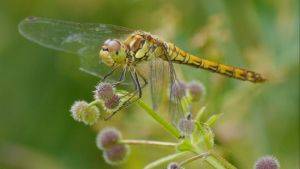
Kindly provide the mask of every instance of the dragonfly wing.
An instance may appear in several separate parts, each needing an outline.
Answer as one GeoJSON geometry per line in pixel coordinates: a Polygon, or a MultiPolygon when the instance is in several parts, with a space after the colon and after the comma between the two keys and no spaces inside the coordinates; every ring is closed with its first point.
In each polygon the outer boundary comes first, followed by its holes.
{"type": "MultiPolygon", "coordinates": [[[[93,52],[95,50],[88,47],[86,48],[82,48],[80,52],[78,53],[80,58],[80,70],[87,73],[98,77],[102,79],[102,78],[110,72],[112,71],[112,68],[108,66],[99,60],[99,56],[93,52]]],[[[116,69],[113,74],[111,74],[107,80],[109,80],[112,82],[114,82],[119,81],[120,77],[121,74],[123,69],[121,67],[117,69],[116,69]]]]}
{"type": "Polygon", "coordinates": [[[185,118],[186,110],[184,105],[185,101],[177,95],[172,86],[179,85],[180,81],[177,78],[174,66],[171,61],[165,61],[157,57],[145,62],[144,62],[137,67],[138,72],[146,78],[150,84],[150,89],[153,109],[157,109],[160,105],[162,101],[162,96],[166,93],[169,88],[169,113],[172,123],[176,127],[178,127],[178,123],[180,119],[185,118]]]}
{"type": "Polygon", "coordinates": [[[104,41],[108,39],[122,39],[135,31],[123,27],[112,25],[105,24],[87,23],[80,23],[37,17],[29,17],[20,22],[19,27],[19,32],[26,38],[34,42],[46,47],[53,49],[77,54],[81,56],[82,68],[85,71],[98,76],[104,76],[102,69],[107,66],[103,64],[99,64],[99,60],[98,55],[100,48],[104,41]]]}
{"type": "Polygon", "coordinates": [[[176,127],[178,127],[180,119],[186,118],[186,116],[188,113],[188,109],[185,97],[185,92],[180,94],[181,91],[177,91],[182,89],[180,89],[180,87],[182,84],[183,83],[179,81],[176,74],[174,66],[170,60],[169,63],[169,69],[170,81],[169,79],[170,84],[169,91],[170,89],[169,98],[169,111],[172,121],[173,125],[176,127]],[[173,87],[176,86],[178,87],[173,87]]]}
{"type": "Polygon", "coordinates": [[[162,99],[163,93],[165,93],[165,89],[167,88],[168,77],[166,76],[169,70],[168,63],[159,58],[155,58],[150,61],[150,70],[149,79],[151,96],[153,109],[156,110],[158,107],[162,99]]]}
{"type": "Polygon", "coordinates": [[[165,61],[159,58],[154,58],[150,60],[139,64],[135,67],[141,77],[142,76],[149,83],[150,95],[151,93],[152,106],[154,110],[157,110],[161,101],[162,101],[162,98],[166,92],[166,90],[168,87],[168,76],[167,74],[169,69],[168,67],[168,63],[165,61]]]}
{"type": "Polygon", "coordinates": [[[132,33],[133,31],[123,27],[112,25],[105,24],[85,23],[78,23],[69,21],[65,21],[52,19],[37,17],[29,17],[20,22],[19,26],[19,30],[22,35],[28,39],[37,43],[43,46],[54,49],[59,50],[80,54],[81,50],[85,50],[88,48],[94,50],[101,45],[102,45],[105,40],[110,39],[117,39],[122,38],[127,35],[132,33]]]}

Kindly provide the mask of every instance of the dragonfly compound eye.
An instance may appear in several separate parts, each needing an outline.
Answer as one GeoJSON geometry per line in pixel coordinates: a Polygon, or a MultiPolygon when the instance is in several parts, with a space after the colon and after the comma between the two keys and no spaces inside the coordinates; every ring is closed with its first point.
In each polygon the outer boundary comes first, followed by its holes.
{"type": "Polygon", "coordinates": [[[108,53],[108,48],[106,47],[102,47],[103,52],[104,51],[107,51],[108,53]]]}
{"type": "Polygon", "coordinates": [[[119,40],[115,39],[111,40],[112,39],[109,39],[105,41],[102,47],[102,52],[99,54],[104,56],[101,56],[103,61],[104,59],[112,61],[117,64],[124,64],[126,59],[126,54],[125,49],[126,51],[125,47],[119,40]]]}
{"type": "Polygon", "coordinates": [[[105,46],[108,50],[110,52],[115,52],[120,50],[121,46],[121,44],[118,40],[114,39],[114,40],[109,39],[105,41],[103,46],[105,46]]]}

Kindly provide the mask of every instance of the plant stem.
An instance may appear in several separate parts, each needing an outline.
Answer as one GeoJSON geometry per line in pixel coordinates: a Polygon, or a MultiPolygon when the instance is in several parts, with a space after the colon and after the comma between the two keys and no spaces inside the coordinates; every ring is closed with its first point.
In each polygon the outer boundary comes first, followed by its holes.
{"type": "Polygon", "coordinates": [[[200,158],[205,158],[210,155],[208,152],[207,152],[200,154],[192,157],[183,161],[178,165],[181,166],[182,166],[191,162],[200,158]]]}
{"type": "MultiPolygon", "coordinates": [[[[213,150],[212,150],[207,153],[210,155],[206,157],[208,158],[203,159],[208,163],[213,167],[216,169],[236,169],[236,167],[231,164],[226,160],[220,156],[216,154],[213,150]]],[[[202,153],[203,155],[202,150],[201,151],[200,149],[196,150],[196,153],[200,154],[199,155],[199,157],[202,153]]],[[[194,148],[196,149],[196,147],[194,148]]]]}
{"type": "Polygon", "coordinates": [[[226,160],[214,152],[211,152],[211,156],[213,157],[227,169],[236,169],[236,167],[234,166],[226,160]]]}
{"type": "Polygon", "coordinates": [[[93,106],[99,104],[100,102],[101,101],[97,99],[89,103],[89,106],[93,106]]]}
{"type": "Polygon", "coordinates": [[[181,138],[179,137],[181,136],[179,131],[172,125],[165,120],[160,116],[159,115],[159,114],[152,109],[146,104],[143,101],[139,100],[137,102],[141,108],[143,108],[148,114],[149,115],[156,121],[160,124],[169,132],[174,136],[177,138],[181,138]]]}
{"type": "Polygon", "coordinates": [[[228,168],[224,168],[226,167],[222,165],[224,164],[221,164],[219,160],[212,156],[210,156],[205,159],[211,166],[212,166],[217,169],[226,169],[228,168]]]}
{"type": "Polygon", "coordinates": [[[144,169],[152,169],[163,164],[164,163],[171,162],[169,161],[174,161],[175,159],[185,155],[190,152],[179,152],[181,153],[172,154],[168,156],[161,158],[151,163],[144,167],[144,169]]]}
{"type": "Polygon", "coordinates": [[[156,141],[142,140],[122,140],[119,142],[123,144],[138,145],[149,145],[164,146],[169,146],[174,147],[178,144],[177,143],[167,142],[156,141]]]}
{"type": "Polygon", "coordinates": [[[235,167],[227,161],[213,152],[210,152],[210,156],[205,159],[205,161],[206,161],[212,166],[217,169],[236,169],[236,167],[235,167]]]}

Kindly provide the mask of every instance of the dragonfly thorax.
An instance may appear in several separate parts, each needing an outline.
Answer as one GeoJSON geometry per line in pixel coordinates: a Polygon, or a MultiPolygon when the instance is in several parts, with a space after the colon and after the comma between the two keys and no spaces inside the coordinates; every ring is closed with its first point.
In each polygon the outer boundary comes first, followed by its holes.
{"type": "Polygon", "coordinates": [[[164,43],[160,40],[149,33],[136,31],[138,32],[133,34],[124,41],[125,46],[127,46],[128,50],[128,52],[133,59],[131,59],[137,62],[143,61],[147,61],[152,59],[155,57],[161,57],[164,49],[164,43]]]}
{"type": "Polygon", "coordinates": [[[125,47],[119,40],[115,39],[109,39],[105,41],[99,53],[100,60],[107,65],[111,67],[115,65],[119,65],[127,63],[126,62],[126,51],[125,47]]]}

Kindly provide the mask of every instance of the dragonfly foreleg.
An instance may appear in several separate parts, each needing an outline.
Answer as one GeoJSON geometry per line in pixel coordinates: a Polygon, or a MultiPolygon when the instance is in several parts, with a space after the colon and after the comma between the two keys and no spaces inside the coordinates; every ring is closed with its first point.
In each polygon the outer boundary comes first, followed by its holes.
{"type": "Polygon", "coordinates": [[[122,71],[121,75],[119,79],[120,80],[114,83],[113,84],[114,87],[122,83],[123,82],[124,82],[126,76],[127,70],[127,66],[125,66],[122,71]]]}
{"type": "Polygon", "coordinates": [[[138,92],[138,98],[141,98],[142,96],[141,86],[136,72],[135,70],[133,71],[130,72],[130,73],[135,84],[136,89],[138,92]]]}
{"type": "Polygon", "coordinates": [[[108,77],[112,75],[114,72],[115,71],[120,67],[118,66],[115,67],[107,74],[103,77],[101,81],[105,81],[108,77]]]}
{"type": "Polygon", "coordinates": [[[122,97],[127,97],[129,95],[130,97],[123,103],[119,109],[115,111],[110,115],[106,118],[103,120],[108,120],[112,117],[119,111],[127,107],[133,103],[138,100],[142,97],[142,88],[144,88],[145,87],[147,83],[146,79],[145,79],[140,75],[145,83],[141,85],[139,80],[138,75],[135,70],[131,70],[130,73],[131,78],[135,86],[135,91],[132,92],[127,94],[124,96],[122,97]],[[137,97],[135,97],[137,93],[138,93],[137,97]]]}

